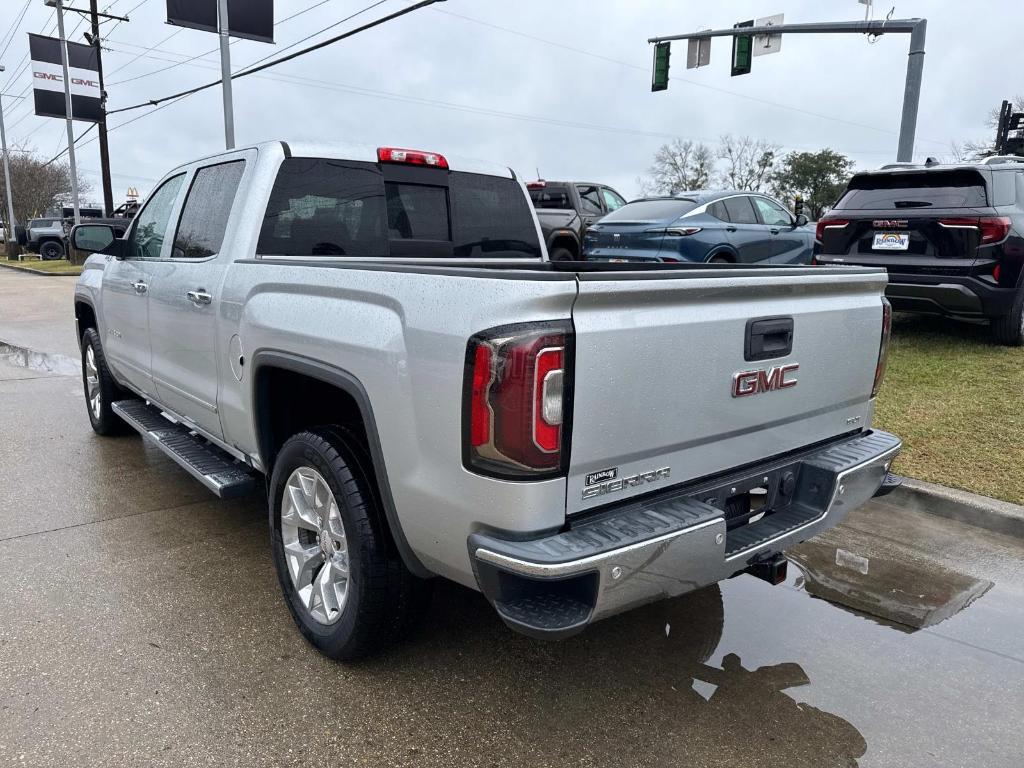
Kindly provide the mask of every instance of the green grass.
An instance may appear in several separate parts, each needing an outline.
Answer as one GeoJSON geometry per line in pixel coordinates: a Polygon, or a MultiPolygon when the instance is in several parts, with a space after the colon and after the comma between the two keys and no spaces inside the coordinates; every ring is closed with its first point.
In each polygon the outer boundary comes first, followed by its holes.
{"type": "Polygon", "coordinates": [[[21,261],[12,261],[5,259],[0,261],[3,265],[21,269],[29,269],[56,275],[80,275],[82,270],[81,265],[74,265],[65,259],[50,261],[43,261],[36,254],[24,253],[21,261]]]}
{"type": "Polygon", "coordinates": [[[895,468],[899,473],[1024,505],[1024,348],[999,347],[990,339],[989,328],[933,318],[896,316],[887,372],[878,398],[875,423],[880,428],[895,433],[904,439],[904,448],[895,468]]]}

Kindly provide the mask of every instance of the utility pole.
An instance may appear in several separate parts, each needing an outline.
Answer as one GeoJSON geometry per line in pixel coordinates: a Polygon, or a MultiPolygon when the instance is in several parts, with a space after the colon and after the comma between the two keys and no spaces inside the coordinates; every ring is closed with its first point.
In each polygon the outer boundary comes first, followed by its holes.
{"type": "Polygon", "coordinates": [[[106,96],[102,64],[101,43],[99,23],[98,0],[90,0],[91,42],[95,50],[98,76],[101,95],[101,118],[98,124],[98,133],[104,205],[104,216],[110,216],[114,208],[113,200],[107,132],[106,111],[106,96]]]}
{"type": "MultiPolygon", "coordinates": [[[[927,20],[920,18],[905,19],[887,19],[881,20],[784,24],[713,30],[706,30],[685,34],[651,38],[647,41],[657,46],[677,40],[709,40],[713,37],[733,37],[776,36],[784,34],[863,34],[875,36],[890,34],[909,34],[910,40],[906,80],[897,154],[897,162],[912,162],[923,73],[927,20]]],[[[667,87],[668,74],[666,66],[662,79],[656,79],[655,86],[663,84],[667,87]]],[[[660,86],[651,90],[664,90],[660,86]]]]}
{"type": "Polygon", "coordinates": [[[226,149],[230,150],[235,147],[233,112],[233,99],[230,56],[230,48],[228,6],[227,0],[218,0],[218,31],[220,39],[220,46],[225,136],[226,149]]]}
{"type": "MultiPolygon", "coordinates": [[[[9,261],[15,257],[16,242],[13,240],[15,223],[9,165],[9,159],[5,131],[3,114],[2,93],[0,93],[0,149],[2,149],[7,208],[7,226],[5,230],[5,244],[9,261]]],[[[5,72],[5,67],[0,64],[0,72],[5,72]]]]}
{"type": "Polygon", "coordinates": [[[80,223],[80,206],[74,145],[73,117],[70,79],[63,13],[63,0],[55,0],[55,4],[60,48],[65,99],[66,118],[68,141],[68,148],[74,217],[75,226],[80,223]]]}

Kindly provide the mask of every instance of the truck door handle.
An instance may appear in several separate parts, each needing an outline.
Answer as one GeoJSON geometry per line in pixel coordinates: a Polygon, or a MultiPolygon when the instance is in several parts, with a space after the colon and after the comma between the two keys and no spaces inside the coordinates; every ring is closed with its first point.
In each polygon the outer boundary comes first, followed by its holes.
{"type": "Polygon", "coordinates": [[[188,291],[186,295],[191,302],[196,306],[209,305],[212,301],[212,296],[203,289],[199,289],[194,291],[188,291]]]}
{"type": "Polygon", "coordinates": [[[781,231],[777,228],[774,228],[770,229],[771,234],[775,235],[779,234],[779,231],[781,231]]]}
{"type": "Polygon", "coordinates": [[[733,233],[737,231],[737,228],[733,226],[729,226],[725,228],[727,232],[733,233]]]}
{"type": "Polygon", "coordinates": [[[140,280],[132,284],[136,293],[139,295],[145,294],[147,292],[148,288],[147,284],[143,281],[140,280]]]}

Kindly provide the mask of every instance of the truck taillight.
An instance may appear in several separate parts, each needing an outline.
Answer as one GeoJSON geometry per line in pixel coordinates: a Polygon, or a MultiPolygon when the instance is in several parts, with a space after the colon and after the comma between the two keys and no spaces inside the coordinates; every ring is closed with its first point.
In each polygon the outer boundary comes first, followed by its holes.
{"type": "Polygon", "coordinates": [[[888,349],[891,334],[892,316],[892,310],[890,302],[883,296],[882,301],[883,306],[882,327],[879,352],[878,357],[871,396],[873,399],[877,394],[884,376],[887,363],[888,349]]]}
{"type": "Polygon", "coordinates": [[[469,340],[464,390],[464,463],[471,471],[505,479],[539,479],[564,474],[568,454],[568,432],[572,355],[572,330],[567,322],[507,326],[477,334],[469,340]]]}
{"type": "Polygon", "coordinates": [[[388,147],[380,147],[377,151],[379,162],[397,163],[435,167],[445,169],[449,168],[448,162],[444,156],[437,153],[409,149],[388,147]]]}

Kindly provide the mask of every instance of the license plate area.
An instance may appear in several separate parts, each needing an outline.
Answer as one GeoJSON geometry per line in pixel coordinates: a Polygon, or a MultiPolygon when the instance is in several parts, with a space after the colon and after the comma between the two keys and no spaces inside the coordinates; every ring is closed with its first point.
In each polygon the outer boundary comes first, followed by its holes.
{"type": "Polygon", "coordinates": [[[874,250],[893,251],[907,251],[909,248],[909,242],[910,238],[909,233],[897,232],[876,232],[873,237],[872,247],[874,250]]]}
{"type": "Polygon", "coordinates": [[[691,496],[709,505],[724,511],[727,531],[758,524],[775,514],[789,509],[799,486],[801,462],[794,462],[763,472],[739,478],[733,478],[727,482],[701,489],[691,496]]]}

